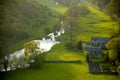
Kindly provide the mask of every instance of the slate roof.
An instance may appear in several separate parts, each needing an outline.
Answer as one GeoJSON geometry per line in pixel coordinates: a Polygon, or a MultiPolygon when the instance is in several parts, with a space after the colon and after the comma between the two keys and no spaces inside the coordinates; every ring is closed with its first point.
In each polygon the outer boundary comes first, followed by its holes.
{"type": "Polygon", "coordinates": [[[93,48],[88,47],[87,46],[86,51],[102,51],[102,49],[98,47],[91,47],[93,48]]]}
{"type": "Polygon", "coordinates": [[[103,42],[108,42],[110,39],[111,38],[105,37],[92,37],[91,40],[103,42]]]}

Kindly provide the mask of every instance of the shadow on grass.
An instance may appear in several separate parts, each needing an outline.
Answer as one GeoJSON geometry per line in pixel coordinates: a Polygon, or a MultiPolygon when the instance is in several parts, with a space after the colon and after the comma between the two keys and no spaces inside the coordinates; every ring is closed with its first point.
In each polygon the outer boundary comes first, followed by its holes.
{"type": "Polygon", "coordinates": [[[13,71],[7,72],[3,73],[5,72],[0,73],[0,80],[34,80],[32,79],[37,80],[73,80],[75,76],[74,72],[73,74],[72,72],[70,67],[68,67],[72,64],[60,63],[62,64],[56,63],[51,63],[49,64],[44,64],[41,68],[35,69],[26,69],[13,71]]]}

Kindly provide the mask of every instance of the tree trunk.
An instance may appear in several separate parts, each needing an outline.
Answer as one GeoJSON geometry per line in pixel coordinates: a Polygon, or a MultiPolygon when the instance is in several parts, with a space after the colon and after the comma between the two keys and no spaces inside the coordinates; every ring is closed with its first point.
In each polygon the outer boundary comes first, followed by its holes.
{"type": "Polygon", "coordinates": [[[120,34],[120,19],[118,19],[118,31],[120,34]]]}

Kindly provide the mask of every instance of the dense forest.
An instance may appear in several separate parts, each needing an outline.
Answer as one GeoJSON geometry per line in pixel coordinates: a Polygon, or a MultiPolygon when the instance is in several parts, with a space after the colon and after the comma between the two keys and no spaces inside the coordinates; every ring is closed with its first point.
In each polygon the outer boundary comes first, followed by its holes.
{"type": "Polygon", "coordinates": [[[43,25],[48,21],[50,16],[51,16],[51,11],[46,7],[37,3],[36,1],[32,0],[1,0],[0,3],[0,54],[1,56],[6,49],[8,47],[12,44],[14,44],[20,41],[22,41],[28,39],[32,37],[31,33],[32,33],[31,31],[42,26],[43,25]]]}

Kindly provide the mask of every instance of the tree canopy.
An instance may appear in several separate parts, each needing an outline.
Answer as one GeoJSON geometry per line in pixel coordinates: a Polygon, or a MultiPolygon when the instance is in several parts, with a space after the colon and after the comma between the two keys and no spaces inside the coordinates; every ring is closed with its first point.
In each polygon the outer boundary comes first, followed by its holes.
{"type": "Polygon", "coordinates": [[[120,56],[119,58],[120,54],[120,38],[114,38],[110,40],[106,45],[107,49],[109,49],[109,60],[111,61],[120,60],[120,56]]]}
{"type": "Polygon", "coordinates": [[[42,25],[46,24],[46,23],[49,19],[50,16],[51,18],[51,14],[52,14],[49,8],[40,4],[36,3],[38,2],[34,0],[0,0],[0,57],[2,54],[2,56],[8,53],[10,53],[9,51],[5,52],[5,50],[9,50],[8,48],[15,44],[16,43],[21,42],[27,39],[33,38],[34,37],[32,33],[32,31],[33,31],[37,28],[41,28],[42,26],[42,25]]]}
{"type": "Polygon", "coordinates": [[[26,42],[24,45],[24,53],[25,57],[29,57],[31,55],[38,54],[37,51],[41,49],[39,47],[40,43],[39,42],[31,41],[30,42],[26,42]]]}
{"type": "Polygon", "coordinates": [[[120,1],[118,0],[111,0],[110,4],[108,4],[107,9],[108,13],[114,15],[116,15],[119,19],[120,17],[120,10],[119,5],[120,7],[120,1]]]}

